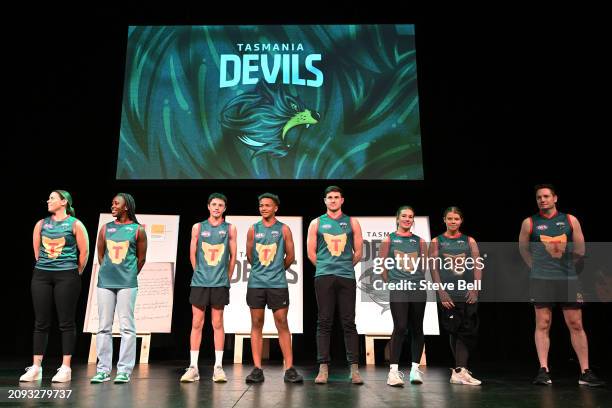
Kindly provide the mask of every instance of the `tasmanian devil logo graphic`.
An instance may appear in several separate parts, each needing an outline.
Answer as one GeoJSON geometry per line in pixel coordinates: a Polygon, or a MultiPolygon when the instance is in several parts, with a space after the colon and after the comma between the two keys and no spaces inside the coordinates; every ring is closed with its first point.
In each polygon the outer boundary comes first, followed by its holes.
{"type": "Polygon", "coordinates": [[[223,255],[224,251],[224,244],[222,243],[214,245],[202,241],[202,249],[206,263],[210,266],[217,266],[223,255]]]}
{"type": "Polygon", "coordinates": [[[340,256],[343,252],[345,248],[347,240],[347,236],[345,233],[337,235],[330,234],[324,233],[323,235],[328,249],[332,256],[340,256]]]}
{"type": "Polygon", "coordinates": [[[124,260],[127,254],[129,246],[129,241],[122,241],[118,242],[108,239],[107,238],[106,243],[108,250],[109,257],[113,264],[121,264],[124,260]]]}
{"type": "Polygon", "coordinates": [[[400,258],[400,261],[398,265],[401,268],[398,270],[409,273],[414,273],[415,269],[415,263],[417,256],[417,252],[412,252],[408,253],[397,250],[394,250],[394,259],[400,258]]]}
{"type": "Polygon", "coordinates": [[[544,246],[546,250],[552,257],[556,259],[560,259],[565,251],[567,244],[567,236],[564,234],[555,236],[540,235],[540,239],[544,246]]]}
{"type": "Polygon", "coordinates": [[[282,86],[271,87],[267,82],[260,80],[253,91],[241,94],[230,100],[223,108],[221,114],[221,124],[224,135],[236,138],[254,152],[253,157],[264,154],[268,154],[274,157],[283,157],[287,155],[290,147],[288,140],[288,133],[300,126],[300,130],[305,129],[320,121],[320,114],[313,110],[307,109],[298,96],[291,95],[284,90],[282,86]]]}
{"type": "Polygon", "coordinates": [[[43,246],[49,258],[55,259],[61,254],[63,249],[65,245],[65,239],[64,237],[53,239],[43,236],[42,239],[43,246]]]}
{"type": "Polygon", "coordinates": [[[256,245],[256,250],[258,254],[258,258],[260,263],[265,267],[269,266],[275,256],[277,251],[277,247],[276,243],[266,245],[258,243],[256,245]]]}

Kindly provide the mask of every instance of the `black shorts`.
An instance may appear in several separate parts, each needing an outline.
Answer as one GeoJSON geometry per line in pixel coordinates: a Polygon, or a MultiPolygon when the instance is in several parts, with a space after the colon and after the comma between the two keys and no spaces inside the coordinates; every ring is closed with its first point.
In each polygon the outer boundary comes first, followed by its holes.
{"type": "Polygon", "coordinates": [[[191,287],[191,290],[189,300],[192,305],[201,306],[220,306],[229,305],[229,287],[191,287]]]}
{"type": "Polygon", "coordinates": [[[289,306],[289,292],[288,288],[247,288],[247,293],[246,298],[248,306],[253,309],[265,309],[266,305],[272,310],[275,311],[279,309],[286,308],[289,306]]]}
{"type": "Polygon", "coordinates": [[[454,302],[455,307],[448,309],[444,308],[441,303],[438,303],[438,307],[440,326],[446,331],[462,339],[469,348],[475,346],[479,326],[478,303],[454,302]]]}
{"type": "Polygon", "coordinates": [[[570,309],[577,309],[582,307],[583,303],[579,300],[582,296],[578,280],[557,280],[535,279],[530,279],[530,299],[536,308],[551,308],[558,304],[561,308],[570,309]]]}

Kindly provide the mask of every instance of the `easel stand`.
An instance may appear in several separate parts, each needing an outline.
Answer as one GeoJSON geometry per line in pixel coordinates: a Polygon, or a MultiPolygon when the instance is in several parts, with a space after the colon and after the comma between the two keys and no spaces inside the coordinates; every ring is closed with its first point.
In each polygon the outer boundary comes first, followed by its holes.
{"type": "MultiPolygon", "coordinates": [[[[142,338],[141,345],[139,364],[148,364],[149,360],[150,343],[151,339],[151,333],[137,333],[135,337],[142,338]]],[[[89,364],[97,362],[97,357],[96,334],[92,332],[88,361],[89,364]]],[[[121,333],[113,333],[112,336],[115,337],[121,337],[121,333]]]]}

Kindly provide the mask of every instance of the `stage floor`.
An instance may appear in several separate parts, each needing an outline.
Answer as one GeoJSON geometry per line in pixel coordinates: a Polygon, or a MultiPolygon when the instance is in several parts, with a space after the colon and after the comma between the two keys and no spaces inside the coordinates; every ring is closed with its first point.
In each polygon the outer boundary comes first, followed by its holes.
{"type": "MultiPolygon", "coordinates": [[[[144,365],[137,365],[130,384],[115,384],[111,382],[93,385],[88,381],[95,373],[95,365],[73,365],[72,383],[51,385],[56,366],[46,365],[41,383],[19,383],[18,378],[23,372],[23,365],[3,362],[0,371],[0,406],[148,407],[296,407],[341,408],[358,407],[474,407],[483,406],[499,408],[506,407],[612,407],[612,389],[609,384],[604,388],[590,388],[577,385],[577,372],[552,372],[553,385],[548,387],[531,385],[534,370],[510,370],[501,366],[495,372],[490,368],[474,372],[474,376],[483,381],[483,385],[475,387],[449,384],[449,369],[441,367],[423,367],[425,383],[421,385],[406,384],[402,389],[386,386],[388,369],[384,366],[360,368],[365,384],[359,387],[348,382],[348,368],[332,367],[328,385],[314,385],[315,366],[297,367],[305,378],[304,384],[284,384],[281,366],[272,364],[264,365],[265,380],[263,384],[249,385],[243,380],[250,372],[253,366],[228,364],[224,366],[228,379],[228,383],[216,384],[211,381],[212,366],[200,364],[201,381],[193,383],[180,383],[179,379],[183,372],[182,361],[165,361],[144,365]],[[28,399],[24,400],[8,399],[9,390],[73,390],[69,399],[28,399]]],[[[608,382],[610,373],[600,373],[608,382]]]]}

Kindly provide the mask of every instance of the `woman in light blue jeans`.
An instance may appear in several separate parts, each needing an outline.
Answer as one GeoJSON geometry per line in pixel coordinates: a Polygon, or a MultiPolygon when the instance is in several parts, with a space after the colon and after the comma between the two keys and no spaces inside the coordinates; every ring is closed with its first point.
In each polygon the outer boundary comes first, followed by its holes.
{"type": "Polygon", "coordinates": [[[131,194],[119,193],[112,200],[111,213],[117,219],[104,225],[99,232],[97,246],[99,265],[97,292],[99,323],[99,329],[96,337],[98,362],[96,375],[91,379],[91,383],[101,383],[110,380],[113,350],[112,339],[112,330],[114,315],[116,310],[120,321],[121,343],[115,383],[129,383],[136,356],[136,336],[134,311],[138,287],[137,277],[145,263],[147,247],[147,237],[144,227],[139,224],[135,215],[135,203],[131,194]]]}

